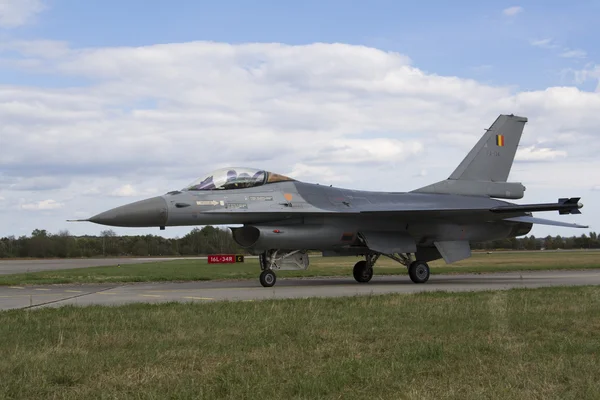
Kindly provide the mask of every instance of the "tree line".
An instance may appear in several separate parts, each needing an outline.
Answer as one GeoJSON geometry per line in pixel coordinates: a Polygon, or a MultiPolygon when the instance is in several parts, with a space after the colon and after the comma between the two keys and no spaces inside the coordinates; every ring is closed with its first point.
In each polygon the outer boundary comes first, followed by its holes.
{"type": "Polygon", "coordinates": [[[13,236],[0,238],[0,258],[55,258],[117,256],[184,256],[214,254],[244,254],[242,250],[233,240],[230,231],[209,226],[201,228],[194,228],[182,238],[165,238],[161,236],[151,235],[119,236],[112,230],[102,231],[100,236],[71,236],[68,231],[61,231],[56,234],[51,234],[44,230],[35,229],[30,236],[22,236],[17,238],[13,236]]]}
{"type": "MultiPolygon", "coordinates": [[[[30,236],[11,237],[0,237],[0,258],[45,258],[139,256],[189,256],[213,254],[243,254],[247,252],[238,246],[233,239],[229,229],[222,229],[211,226],[201,228],[194,228],[183,237],[169,238],[153,235],[119,236],[112,230],[102,231],[100,236],[73,236],[67,231],[61,231],[56,234],[49,233],[45,230],[35,229],[30,236]]],[[[600,249],[600,241],[596,232],[590,232],[589,235],[567,237],[553,236],[538,238],[531,236],[475,243],[471,244],[473,250],[531,250],[554,249],[600,249]]]]}

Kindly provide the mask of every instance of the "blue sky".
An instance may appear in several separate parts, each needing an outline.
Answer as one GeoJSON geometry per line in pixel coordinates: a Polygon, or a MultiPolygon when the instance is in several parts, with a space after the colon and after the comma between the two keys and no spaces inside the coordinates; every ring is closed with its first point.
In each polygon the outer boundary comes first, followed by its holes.
{"type": "Polygon", "coordinates": [[[473,77],[486,82],[505,85],[517,85],[522,89],[537,89],[548,86],[570,83],[563,73],[567,69],[579,69],[588,62],[599,58],[600,2],[591,0],[566,3],[562,1],[523,1],[518,3],[495,1],[460,1],[451,3],[440,1],[401,2],[397,1],[310,1],[296,2],[266,1],[147,1],[137,0],[69,1],[53,0],[46,2],[47,8],[40,14],[37,23],[15,28],[11,34],[26,39],[42,38],[67,41],[75,47],[120,46],[135,46],[201,40],[235,43],[256,42],[278,42],[290,44],[307,44],[315,42],[336,42],[365,45],[409,55],[420,69],[440,74],[473,77]],[[551,39],[554,49],[532,46],[531,42],[551,39]],[[560,57],[570,50],[583,50],[586,57],[560,57]],[[513,15],[505,15],[500,11],[518,6],[521,10],[513,15]]]}
{"type": "MultiPolygon", "coordinates": [[[[0,234],[29,234],[35,227],[56,231],[67,228],[77,234],[99,232],[103,227],[63,224],[67,218],[84,217],[124,203],[179,188],[211,169],[230,164],[264,168],[314,181],[371,190],[409,190],[446,178],[499,113],[521,114],[530,118],[511,177],[529,187],[524,202],[553,201],[559,197],[582,196],[585,205],[600,202],[600,142],[596,139],[600,129],[600,30],[598,1],[439,2],[348,1],[219,1],[5,0],[0,3],[0,181],[0,234]]],[[[559,217],[572,222],[600,225],[600,211],[588,206],[582,216],[559,217]]],[[[534,234],[577,234],[581,231],[535,228],[534,234]]],[[[183,228],[159,233],[171,236],[188,232],[183,228]]],[[[123,230],[118,233],[156,233],[154,230],[123,230]]]]}

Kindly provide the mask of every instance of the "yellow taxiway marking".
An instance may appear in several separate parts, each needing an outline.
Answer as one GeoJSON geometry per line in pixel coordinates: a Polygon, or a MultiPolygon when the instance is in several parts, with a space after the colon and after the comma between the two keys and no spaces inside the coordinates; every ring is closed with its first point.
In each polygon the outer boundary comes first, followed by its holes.
{"type": "Polygon", "coordinates": [[[187,299],[204,300],[214,300],[214,298],[206,297],[197,297],[191,296],[187,296],[183,298],[187,299]]]}
{"type": "Polygon", "coordinates": [[[65,292],[72,293],[82,293],[82,291],[74,290],[65,290],[65,292]]]}
{"type": "Polygon", "coordinates": [[[144,297],[163,297],[159,295],[158,295],[142,294],[138,295],[144,297]]]}
{"type": "Polygon", "coordinates": [[[110,292],[97,292],[97,294],[110,295],[115,295],[118,293],[110,292]]]}
{"type": "Polygon", "coordinates": [[[37,288],[33,290],[40,291],[49,291],[52,289],[41,288],[37,288]]]}
{"type": "Polygon", "coordinates": [[[24,287],[12,286],[8,288],[17,289],[24,289],[24,287]]]}

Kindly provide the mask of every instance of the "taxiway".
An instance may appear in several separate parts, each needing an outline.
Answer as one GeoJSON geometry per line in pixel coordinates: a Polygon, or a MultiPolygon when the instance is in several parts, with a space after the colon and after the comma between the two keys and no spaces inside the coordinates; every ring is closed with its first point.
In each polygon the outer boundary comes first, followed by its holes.
{"type": "Polygon", "coordinates": [[[0,260],[0,275],[35,272],[42,271],[93,267],[132,264],[137,264],[155,262],[192,259],[204,260],[208,257],[155,257],[141,258],[132,257],[128,258],[91,258],[69,259],[46,259],[12,260],[0,260]]]}
{"type": "Polygon", "coordinates": [[[34,308],[52,306],[75,305],[118,305],[130,303],[184,302],[195,301],[205,302],[218,301],[251,301],[268,299],[351,296],[358,295],[376,295],[390,293],[414,293],[424,291],[465,291],[502,290],[514,288],[529,288],[557,286],[600,285],[600,270],[586,270],[582,271],[549,271],[448,275],[433,275],[426,284],[413,284],[407,276],[376,276],[369,284],[358,284],[351,278],[295,278],[279,279],[273,288],[262,288],[257,280],[184,282],[180,283],[91,284],[69,285],[21,286],[0,287],[0,309],[34,308]]]}

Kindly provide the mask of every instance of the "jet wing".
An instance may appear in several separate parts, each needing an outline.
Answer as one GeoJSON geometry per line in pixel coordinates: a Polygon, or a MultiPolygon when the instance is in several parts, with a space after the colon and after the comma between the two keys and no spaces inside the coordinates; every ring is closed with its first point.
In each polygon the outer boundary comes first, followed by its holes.
{"type": "Polygon", "coordinates": [[[516,222],[530,223],[544,225],[558,226],[562,227],[581,228],[589,228],[589,226],[576,224],[574,223],[569,223],[550,220],[539,218],[528,216],[523,216],[519,217],[507,218],[504,220],[516,222]]]}
{"type": "Polygon", "coordinates": [[[422,195],[418,197],[412,196],[404,201],[388,202],[354,205],[350,203],[322,208],[306,203],[288,206],[283,205],[278,209],[252,211],[235,209],[206,211],[206,214],[225,214],[242,213],[257,221],[266,220],[277,220],[312,215],[316,216],[321,215],[356,216],[360,215],[398,219],[404,221],[410,221],[428,219],[448,220],[459,219],[463,221],[483,221],[506,220],[510,218],[523,217],[534,211],[557,211],[561,214],[578,214],[582,206],[578,198],[561,199],[556,203],[552,203],[517,205],[499,201],[490,207],[489,199],[475,197],[447,198],[437,197],[442,195],[422,195]]]}
{"type": "Polygon", "coordinates": [[[386,215],[392,217],[396,216],[453,218],[451,217],[468,217],[479,218],[485,216],[490,220],[498,220],[516,217],[521,217],[530,212],[549,211],[559,211],[560,214],[580,214],[579,209],[584,206],[579,202],[580,198],[570,198],[568,199],[561,199],[556,203],[547,203],[518,205],[512,204],[500,205],[492,207],[474,203],[472,207],[448,206],[438,205],[430,208],[423,204],[417,205],[412,203],[409,207],[399,204],[395,204],[391,205],[394,209],[387,208],[385,204],[380,205],[381,210],[364,210],[360,213],[371,214],[386,215]]]}

